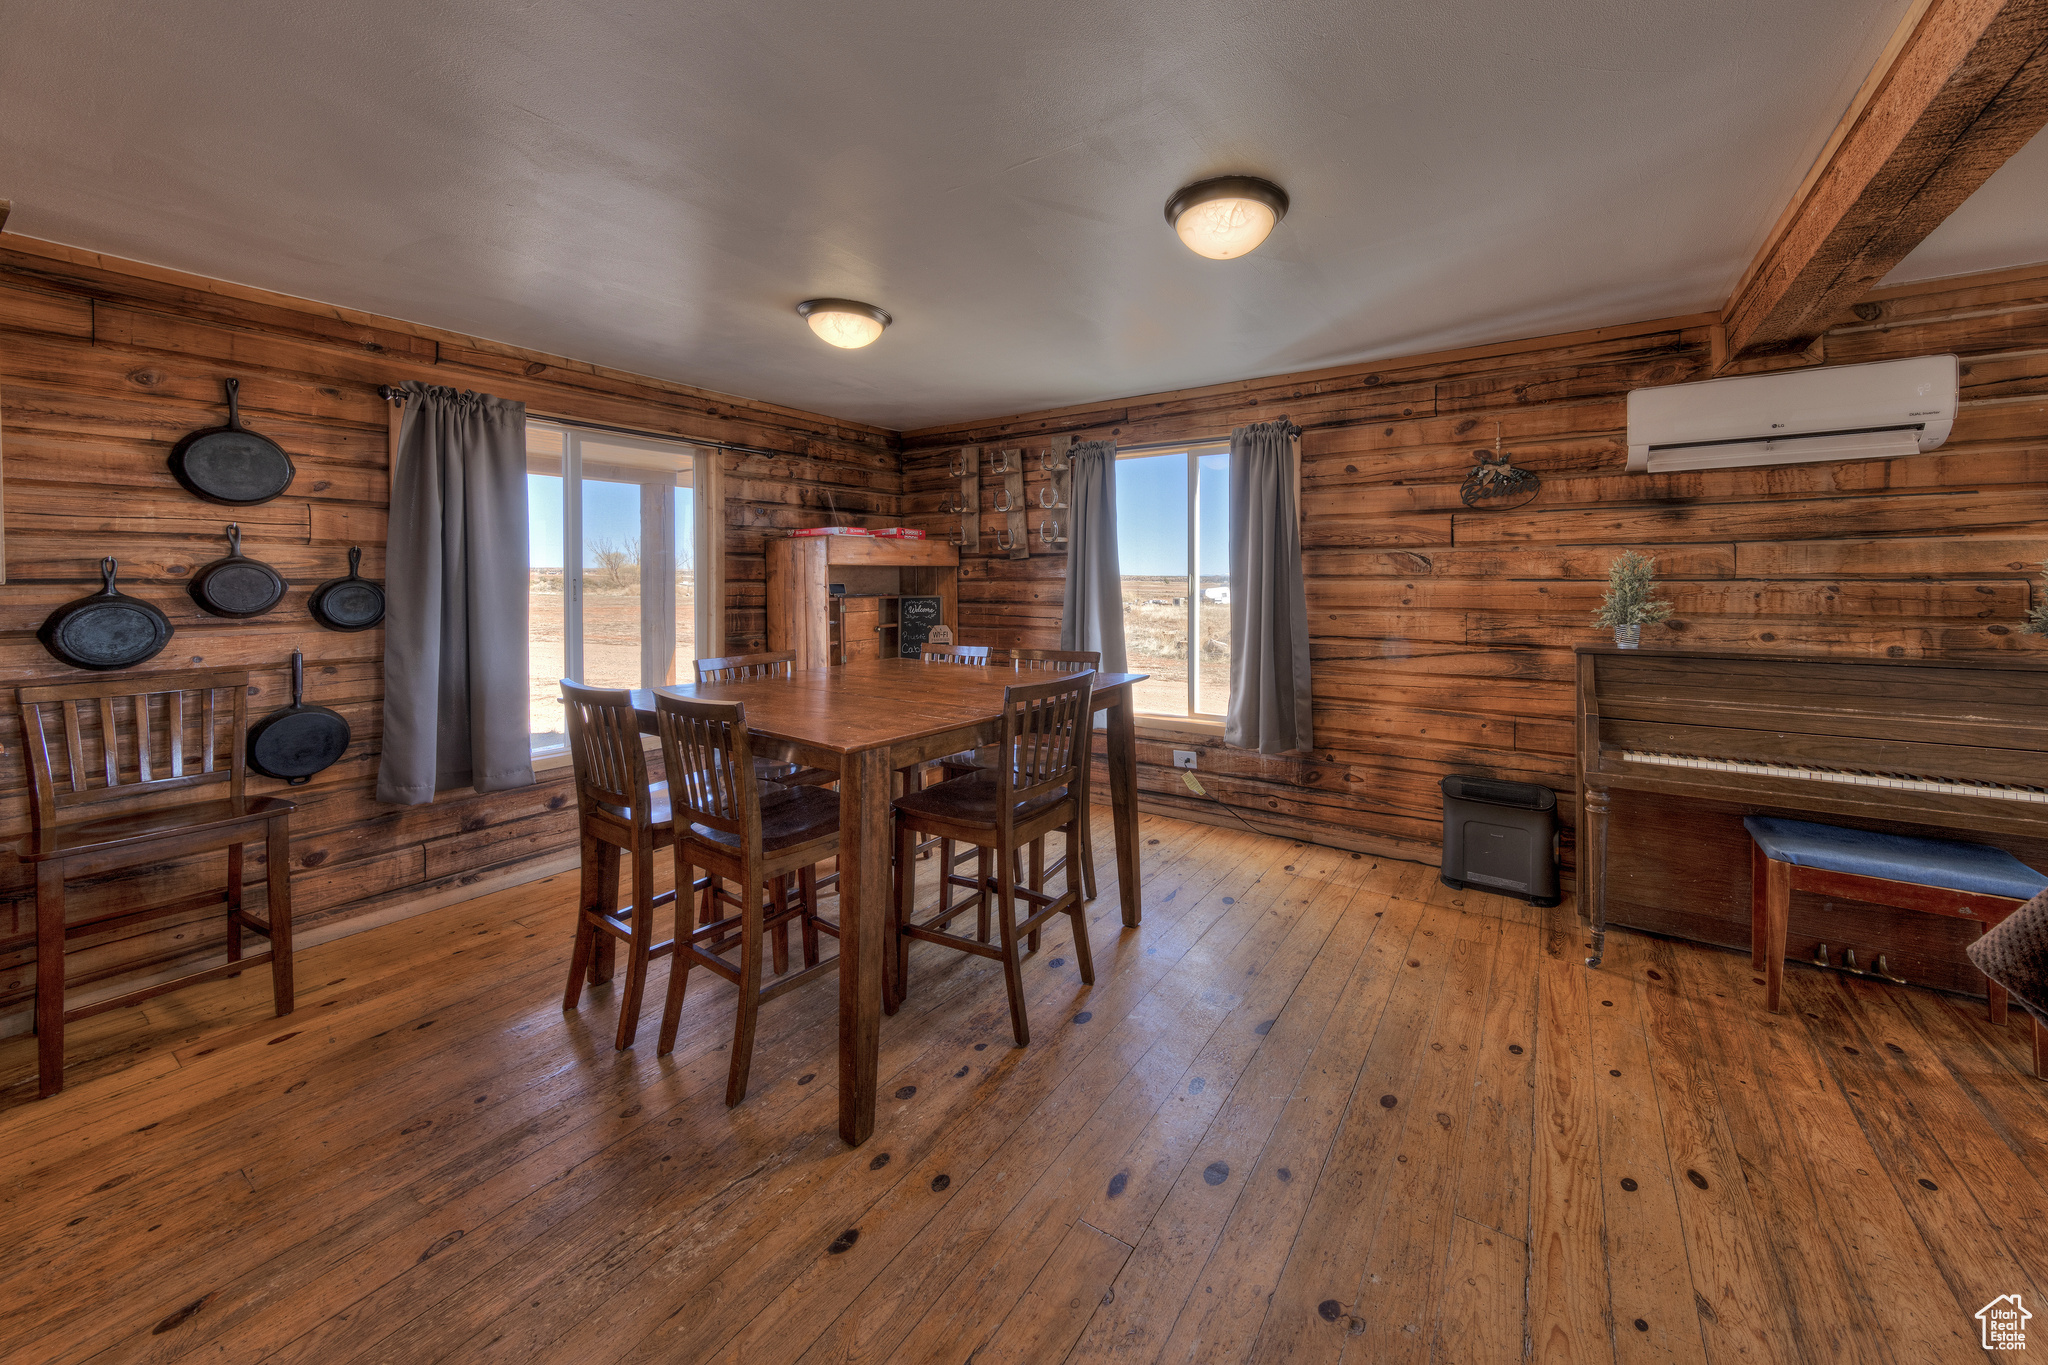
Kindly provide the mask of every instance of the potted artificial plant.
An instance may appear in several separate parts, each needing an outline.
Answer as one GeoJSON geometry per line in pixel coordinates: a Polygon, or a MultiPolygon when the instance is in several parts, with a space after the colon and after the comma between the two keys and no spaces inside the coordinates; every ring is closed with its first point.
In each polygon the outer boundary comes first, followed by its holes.
{"type": "Polygon", "coordinates": [[[1596,624],[1613,628],[1616,646],[1623,648],[1639,647],[1642,624],[1668,618],[1674,609],[1669,601],[1651,600],[1654,587],[1654,559],[1637,551],[1626,551],[1610,564],[1609,584],[1602,606],[1595,614],[1596,624]]]}

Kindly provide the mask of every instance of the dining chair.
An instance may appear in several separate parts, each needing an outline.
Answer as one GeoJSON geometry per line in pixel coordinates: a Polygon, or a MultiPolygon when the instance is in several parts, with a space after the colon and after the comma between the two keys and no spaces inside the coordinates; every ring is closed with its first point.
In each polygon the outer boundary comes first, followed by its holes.
{"type": "MultiPolygon", "coordinates": [[[[1100,654],[1096,651],[1070,651],[1035,649],[1011,650],[1013,665],[1017,672],[1074,672],[1100,669],[1100,654]]],[[[940,761],[943,775],[948,780],[966,775],[977,769],[994,768],[996,750],[992,745],[970,752],[951,755],[940,761]]],[[[1085,898],[1092,901],[1097,894],[1092,844],[1092,806],[1083,804],[1080,850],[1085,898]]],[[[1082,796],[1084,803],[1091,799],[1093,761],[1084,765],[1082,796]]],[[[1065,855],[1048,866],[1037,866],[1035,876],[1048,877],[1064,869],[1065,855]]],[[[1033,845],[1031,856],[1036,864],[1043,864],[1043,842],[1033,845]]],[[[1092,754],[1092,720],[1089,746],[1092,754]]],[[[1030,946],[1036,949],[1035,939],[1030,946]]]]}
{"type": "Polygon", "coordinates": [[[991,661],[992,649],[986,646],[946,645],[935,646],[927,644],[923,647],[920,657],[923,663],[958,664],[973,666],[988,666],[991,661]]]}
{"type": "Polygon", "coordinates": [[[1093,985],[1094,973],[1084,902],[1075,868],[1084,810],[1082,784],[1092,732],[1092,671],[1005,688],[999,753],[1009,761],[895,799],[896,886],[890,912],[892,970],[886,973],[885,1004],[893,1013],[908,995],[910,942],[918,939],[1003,962],[1016,1043],[1023,1047],[1030,1042],[1018,941],[1028,936],[1035,946],[1039,927],[1052,916],[1066,913],[1072,921],[1076,961],[1084,982],[1093,985]],[[943,905],[923,923],[914,922],[915,864],[906,854],[916,833],[934,834],[973,845],[984,854],[974,896],[956,905],[943,905]],[[1039,877],[1031,888],[1016,886],[1014,852],[1058,829],[1066,838],[1064,893],[1048,895],[1039,877]],[[1000,946],[947,931],[949,921],[969,908],[985,909],[992,904],[1000,946]],[[1021,921],[1014,912],[1019,900],[1028,908],[1021,921]]]}
{"type": "MultiPolygon", "coordinates": [[[[953,664],[984,667],[991,666],[993,650],[986,646],[926,644],[919,658],[925,664],[953,664]]],[[[952,755],[900,770],[903,793],[923,788],[926,774],[935,766],[945,779],[960,775],[963,763],[974,755],[970,752],[952,755]]],[[[961,883],[956,877],[956,851],[952,840],[929,838],[916,842],[912,852],[920,859],[926,858],[934,845],[938,846],[945,871],[940,884],[941,906],[949,905],[952,889],[961,883]]],[[[988,941],[989,923],[985,907],[978,916],[982,942],[988,941]]],[[[982,853],[976,853],[978,860],[987,857],[982,853]]]]}
{"type": "MultiPolygon", "coordinates": [[[[623,1051],[634,1042],[650,961],[673,952],[675,939],[655,939],[655,910],[678,899],[675,892],[654,892],[654,854],[675,842],[668,782],[651,782],[630,690],[590,687],[561,678],[578,806],[582,869],[575,938],[564,999],[564,1011],[577,1010],[586,979],[594,985],[612,980],[617,944],[627,946],[626,981],[620,996],[615,1048],[623,1051]],[[624,908],[618,905],[621,854],[631,859],[632,900],[624,908]]],[[[679,903],[675,912],[680,924],[687,913],[679,903]]]]}
{"type": "MultiPolygon", "coordinates": [[[[767,679],[788,680],[794,678],[794,651],[781,651],[696,659],[696,679],[699,684],[767,679]]],[[[797,764],[758,755],[754,759],[755,777],[764,792],[783,787],[836,785],[839,775],[831,770],[797,764]]],[[[787,919],[778,919],[773,944],[773,969],[778,976],[789,969],[789,948],[787,919]]],[[[786,909],[789,890],[786,877],[776,881],[771,893],[777,906],[786,909]]],[[[817,888],[821,891],[837,885],[837,871],[820,877],[817,888]]]]}
{"type": "Polygon", "coordinates": [[[686,934],[679,930],[657,1050],[663,1056],[673,1049],[690,969],[700,965],[734,983],[739,990],[726,1100],[729,1108],[745,1099],[760,1005],[838,967],[838,958],[819,961],[819,933],[838,937],[838,927],[818,917],[816,864],[839,853],[839,797],[814,786],[788,788],[779,800],[763,805],[742,704],[700,701],[656,693],[656,718],[678,831],[674,844],[677,885],[689,885],[700,867],[708,873],[702,922],[686,934]],[[793,917],[801,920],[805,968],[763,987],[763,952],[768,930],[785,926],[793,917]],[[799,883],[798,902],[763,911],[763,892],[794,873],[799,883]],[[737,966],[717,950],[736,934],[741,956],[737,966]]]}
{"type": "Polygon", "coordinates": [[[245,794],[248,672],[240,670],[146,674],[116,679],[19,687],[16,696],[31,785],[31,832],[12,847],[19,861],[34,867],[34,934],[4,943],[8,949],[35,946],[39,1099],[62,1090],[65,1028],[70,1020],[143,1001],[171,990],[270,964],[275,1015],[294,1011],[289,825],[293,802],[245,794]],[[69,1010],[65,1007],[66,940],[216,907],[224,911],[227,961],[69,1010]],[[127,907],[67,918],[66,885],[73,873],[101,875],[116,867],[158,864],[219,849],[226,852],[225,886],[141,908],[127,907]],[[244,845],[262,841],[268,867],[266,919],[254,919],[243,906],[244,845]],[[245,929],[267,938],[268,948],[245,958],[242,937],[245,929]],[[121,803],[114,813],[93,813],[108,802],[121,803]]]}
{"type": "MultiPolygon", "coordinates": [[[[792,651],[700,658],[695,661],[695,676],[698,684],[746,681],[758,679],[793,679],[795,655],[792,651]]],[[[838,774],[829,770],[757,756],[754,762],[758,781],[785,786],[827,786],[837,782],[838,774]]]]}

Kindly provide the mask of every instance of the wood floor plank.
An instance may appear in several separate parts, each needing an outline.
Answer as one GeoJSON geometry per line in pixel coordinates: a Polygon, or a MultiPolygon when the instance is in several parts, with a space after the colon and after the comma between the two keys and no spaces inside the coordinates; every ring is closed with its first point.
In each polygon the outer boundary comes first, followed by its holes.
{"type": "MultiPolygon", "coordinates": [[[[1032,1157],[1040,1141],[1066,1142],[1128,1070],[1104,1065],[1082,1076],[1078,1059],[1067,1073],[1047,1070],[1005,1076],[1004,1085],[1026,1088],[1021,1117],[962,1134],[950,1160],[933,1159],[905,1179],[905,1187],[947,1176],[943,1200],[922,1206],[916,1218],[889,1221],[859,1282],[843,1275],[821,1284],[822,1268],[800,1276],[727,1346],[725,1358],[779,1360],[798,1354],[807,1361],[870,1360],[886,1356],[902,1341],[925,1306],[967,1264],[1036,1178],[1044,1159],[1032,1157]]],[[[1240,859],[1226,881],[1208,881],[1206,895],[1186,894],[1147,912],[1149,943],[1108,981],[1098,954],[1098,993],[1115,1002],[1105,1011],[1105,1042],[1124,1028],[1127,1017],[1177,970],[1183,958],[1219,926],[1238,939],[1263,913],[1269,898],[1279,895],[1286,846],[1272,840],[1258,858],[1240,859]]],[[[1133,1045],[1142,1035],[1155,1041],[1159,1024],[1129,1020],[1133,1045]]],[[[1184,975],[1176,992],[1194,990],[1197,976],[1184,975]]]]}
{"type": "Polygon", "coordinates": [[[1626,956],[1605,958],[1600,969],[1587,975],[1591,1083],[1598,1120],[1599,1183],[1614,1354],[1620,1363],[1671,1362],[1675,1365],[1705,1365],[1707,1358],[1690,1259],[1679,1214],[1676,1186],[1684,1178],[1674,1171],[1653,1071],[1643,995],[1647,981],[1626,956]]]}
{"type": "Polygon", "coordinates": [[[1343,1119],[1319,1175],[1309,1211],[1288,1254],[1251,1351],[1256,1360],[1335,1360],[1341,1358],[1347,1339],[1365,1328],[1356,1308],[1360,1269],[1395,1171],[1405,1128],[1415,1111],[1413,1082],[1431,1043],[1431,1029],[1458,946],[1463,912],[1433,905],[1426,909],[1393,992],[1350,1089],[1343,1119]]]}
{"type": "Polygon", "coordinates": [[[1795,1359],[1848,1362],[1893,1360],[1871,1308],[1871,1289],[1864,1283],[1864,1250],[1835,1227],[1825,1185],[1840,1174],[1874,1170],[1875,1156],[1838,1163],[1813,1160],[1796,1107],[1776,1103],[1784,1074],[1774,1056],[1775,1017],[1767,1015],[1745,961],[1723,961],[1720,955],[1691,952],[1673,956],[1666,969],[1691,1013],[1688,1028],[1714,1077],[1741,1170],[1689,1168],[1688,1184],[1717,1191],[1739,1179],[1755,1191],[1751,1203],[1764,1236],[1753,1248],[1781,1289],[1777,1301],[1791,1325],[1790,1352],[1795,1359]]]}
{"type": "MultiPolygon", "coordinates": [[[[1140,1324],[1127,1343],[1110,1334],[1102,1347],[1131,1360],[1241,1361],[1248,1357],[1289,1254],[1314,1199],[1320,1174],[1370,1045],[1396,986],[1407,978],[1411,945],[1429,905],[1421,891],[1427,876],[1419,868],[1404,876],[1375,917],[1384,921],[1362,953],[1327,1024],[1321,1029],[1238,1198],[1205,1256],[1209,1228],[1201,1227],[1186,1259],[1196,1269],[1184,1295],[1175,1295],[1170,1284],[1161,1301],[1185,1300],[1176,1319],[1140,1324]]],[[[1182,1249],[1170,1243],[1155,1248],[1149,1237],[1139,1248],[1153,1266],[1182,1249]]]]}
{"type": "Polygon", "coordinates": [[[1958,1304],[1976,1307],[2008,1292],[2038,1299],[2048,1261],[2048,1197],[2037,1177],[2014,1158],[1959,1095],[1945,1070],[1931,1068],[1909,1079],[1910,1061],[1883,1048],[1884,1027],[1872,1018],[1889,1005],[1890,988],[1847,978],[1800,972],[1791,1005],[1809,1020],[1809,1032],[1829,1059],[1839,1087],[1883,1161],[1883,1171],[1958,1304]]]}
{"type": "Polygon", "coordinates": [[[1534,1143],[1536,984],[1540,930],[1521,919],[1498,920],[1499,932],[1485,1018],[1476,1048],[1475,1074],[1454,1208],[1459,1215],[1525,1242],[1529,1234],[1529,1195],[1534,1143]]]}
{"type": "Polygon", "coordinates": [[[1457,1109],[1469,1103],[1500,933],[1497,921],[1460,909],[1456,941],[1425,1054],[1398,1100],[1408,1111],[1383,1205],[1377,1214],[1370,1249],[1350,1300],[1365,1329],[1343,1340],[1340,1359],[1377,1362],[1426,1362],[1432,1346],[1434,1318],[1452,1235],[1453,1207],[1467,1127],[1457,1109]]]}
{"type": "Polygon", "coordinates": [[[1500,1365],[1521,1359],[1526,1348],[1527,1312],[1525,1293],[1528,1250],[1523,1241],[1461,1216],[1454,1218],[1444,1274],[1441,1308],[1436,1316],[1429,1358],[1433,1365],[1500,1365]]]}
{"type": "Polygon", "coordinates": [[[1005,1159],[1041,1171],[888,1358],[903,1365],[966,1359],[987,1338],[989,1320],[1007,1312],[1057,1243],[1060,1211],[1071,1208],[1097,1224],[1147,1220],[1170,1186],[1178,1161],[1130,1167],[1133,1134],[1142,1134],[1161,1109],[1185,1098],[1192,1065],[1213,1036],[1228,1023],[1244,1038],[1256,1038],[1255,1027],[1282,1006],[1350,897],[1341,890],[1326,897],[1321,883],[1282,875],[1241,936],[1228,933],[1225,921],[1198,943],[1174,974],[1131,1016],[1147,1025],[1119,1060],[1123,1072],[1114,1089],[1064,1144],[1046,1143],[1028,1130],[1005,1159]],[[1205,990],[1188,988],[1197,980],[1245,985],[1241,993],[1227,984],[1205,990]]]}
{"type": "Polygon", "coordinates": [[[1709,1065],[1690,1007],[1678,983],[1669,942],[1627,934],[1613,941],[1612,970],[1641,977],[1652,1075],[1663,1123],[1663,1133],[1681,1229],[1687,1246],[1695,1308],[1709,1359],[1719,1365],[1735,1362],[1788,1362],[1795,1359],[1796,1337],[1785,1307],[1789,1292],[1764,1250],[1768,1243],[1744,1176],[1743,1156],[1734,1144],[1719,1092],[1730,1079],[1709,1065]]]}
{"type": "Polygon", "coordinates": [[[1750,1024],[1746,1034],[1762,1045],[1770,1096],[1817,1203],[1812,1216],[1788,1232],[1777,1254],[1786,1259],[1813,1257],[1818,1244],[1835,1244],[1835,1276],[1854,1287],[1858,1301],[1846,1321],[1855,1355],[1840,1355],[1846,1347],[1822,1339],[1807,1348],[1843,1358],[1902,1361],[1960,1361],[1981,1358],[1969,1314],[1982,1304],[1960,1305],[1939,1276],[1899,1195],[1881,1173],[1884,1161],[1865,1133],[1800,1018],[1763,1014],[1747,961],[1732,954],[1701,954],[1699,961],[1722,999],[1739,1002],[1722,1017],[1750,1024]]]}
{"type": "MultiPolygon", "coordinates": [[[[1149,1360],[1155,1356],[1193,1289],[1194,1280],[1233,1208],[1274,1177],[1255,1163],[1370,941],[1383,925],[1387,896],[1335,885],[1329,891],[1345,897],[1343,913],[1326,944],[1233,1085],[1156,1212],[1140,1232],[1135,1252],[1119,1277],[1114,1296],[1097,1309],[1070,1360],[1149,1360]],[[1245,1172],[1243,1183],[1222,1191],[1232,1172],[1245,1172]]],[[[1226,1090],[1205,1076],[1200,1078],[1205,1090],[1226,1090]]]]}
{"type": "Polygon", "coordinates": [[[1614,1360],[1597,1173],[1598,1120],[1588,1043],[1588,975],[1574,955],[1577,943],[1567,940],[1558,956],[1547,955],[1539,962],[1535,1160],[1532,1178],[1529,1298],[1530,1359],[1547,1365],[1614,1360]]]}
{"type": "Polygon", "coordinates": [[[1064,1358],[1132,1252],[1130,1245],[1084,1221],[1076,1221],[1015,1307],[1005,1316],[993,1337],[970,1357],[978,1365],[1039,1365],[1064,1358]]]}

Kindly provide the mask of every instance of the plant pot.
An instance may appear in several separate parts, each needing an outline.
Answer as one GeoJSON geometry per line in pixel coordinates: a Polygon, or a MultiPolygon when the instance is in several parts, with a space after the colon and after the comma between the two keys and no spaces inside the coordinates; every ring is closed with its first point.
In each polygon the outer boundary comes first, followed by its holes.
{"type": "Polygon", "coordinates": [[[1614,626],[1614,638],[1616,647],[1630,649],[1639,648],[1642,628],[1640,623],[1614,626]]]}

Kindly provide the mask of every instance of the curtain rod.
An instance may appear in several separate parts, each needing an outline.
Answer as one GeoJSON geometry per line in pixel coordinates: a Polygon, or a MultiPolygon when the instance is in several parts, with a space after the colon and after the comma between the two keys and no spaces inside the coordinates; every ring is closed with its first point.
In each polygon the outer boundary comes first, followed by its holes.
{"type": "MultiPolygon", "coordinates": [[[[759,454],[764,456],[806,458],[795,453],[706,438],[682,437],[671,434],[561,417],[536,415],[536,419],[557,425],[584,430],[666,442],[673,444],[684,444],[744,454],[759,454]]],[[[396,386],[384,385],[377,389],[379,397],[388,402],[404,404],[407,394],[396,386]]]]}
{"type": "MultiPolygon", "coordinates": [[[[1229,447],[1231,436],[1227,435],[1197,440],[1145,442],[1128,445],[1118,444],[1118,454],[1187,449],[1191,450],[1207,447],[1229,447]]],[[[1274,418],[1269,423],[1281,425],[1290,437],[1299,438],[1305,430],[1284,414],[1274,418]]]]}

